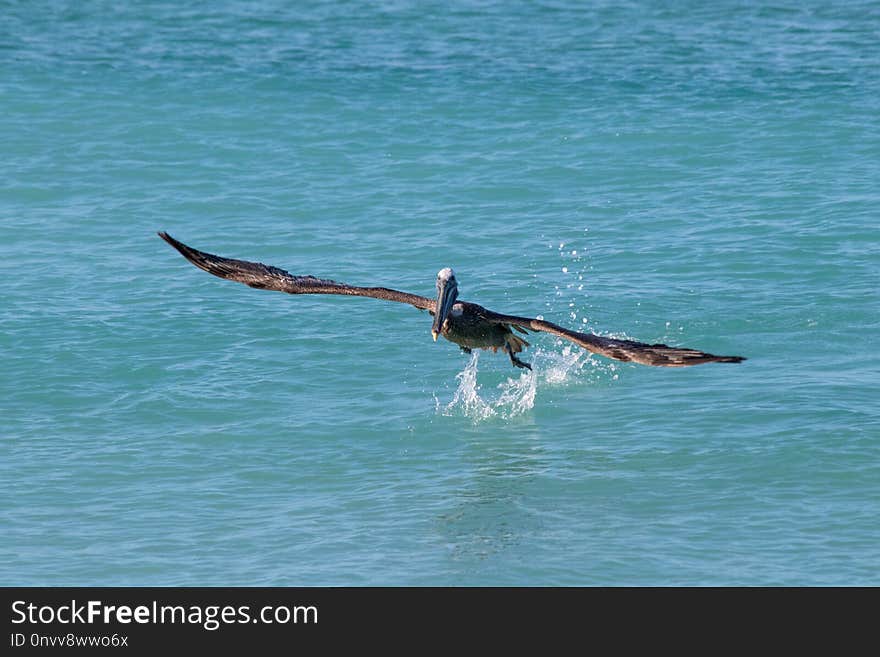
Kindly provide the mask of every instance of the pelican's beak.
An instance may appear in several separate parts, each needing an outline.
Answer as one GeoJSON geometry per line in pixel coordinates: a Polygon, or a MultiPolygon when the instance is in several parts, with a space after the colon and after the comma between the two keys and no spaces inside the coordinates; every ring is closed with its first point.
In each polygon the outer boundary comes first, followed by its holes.
{"type": "Polygon", "coordinates": [[[437,288],[438,293],[432,329],[432,335],[435,343],[442,329],[444,323],[457,297],[457,285],[454,280],[438,279],[437,288]]]}

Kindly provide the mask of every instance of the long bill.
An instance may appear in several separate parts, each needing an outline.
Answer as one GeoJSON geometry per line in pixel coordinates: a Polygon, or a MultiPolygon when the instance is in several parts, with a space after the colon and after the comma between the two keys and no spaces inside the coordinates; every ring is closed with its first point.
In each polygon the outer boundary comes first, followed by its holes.
{"type": "Polygon", "coordinates": [[[438,281],[438,294],[432,329],[432,335],[435,342],[442,329],[444,323],[457,297],[457,286],[444,280],[438,281]]]}

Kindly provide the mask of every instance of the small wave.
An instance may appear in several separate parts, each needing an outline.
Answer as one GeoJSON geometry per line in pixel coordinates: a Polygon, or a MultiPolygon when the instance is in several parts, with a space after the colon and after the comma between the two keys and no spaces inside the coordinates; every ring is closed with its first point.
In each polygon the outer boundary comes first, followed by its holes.
{"type": "MultiPolygon", "coordinates": [[[[497,385],[498,393],[487,393],[477,381],[479,352],[474,351],[466,367],[456,375],[458,386],[451,401],[444,405],[436,398],[436,410],[440,415],[462,415],[478,422],[494,417],[509,419],[525,413],[534,407],[539,384],[545,384],[553,386],[564,385],[576,379],[589,362],[591,372],[598,363],[591,358],[588,352],[567,345],[560,351],[547,351],[540,349],[533,352],[532,363],[533,371],[522,371],[518,377],[510,377],[497,385]]],[[[608,367],[599,366],[603,373],[608,367]]]]}

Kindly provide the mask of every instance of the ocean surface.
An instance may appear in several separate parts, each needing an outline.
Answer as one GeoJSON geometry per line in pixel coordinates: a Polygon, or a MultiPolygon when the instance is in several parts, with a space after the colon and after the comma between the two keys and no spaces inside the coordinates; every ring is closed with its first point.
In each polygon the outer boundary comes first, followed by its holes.
{"type": "Polygon", "coordinates": [[[338,2],[81,2],[0,0],[0,585],[880,585],[880,6],[875,2],[338,2]],[[198,271],[155,235],[160,229],[202,250],[359,285],[382,285],[430,296],[440,267],[455,267],[462,297],[503,313],[538,315],[574,329],[749,357],[745,363],[666,369],[610,361],[548,335],[530,335],[533,373],[514,369],[502,354],[465,355],[449,342],[430,340],[430,317],[407,306],[368,299],[288,295],[251,289],[198,271]]]}

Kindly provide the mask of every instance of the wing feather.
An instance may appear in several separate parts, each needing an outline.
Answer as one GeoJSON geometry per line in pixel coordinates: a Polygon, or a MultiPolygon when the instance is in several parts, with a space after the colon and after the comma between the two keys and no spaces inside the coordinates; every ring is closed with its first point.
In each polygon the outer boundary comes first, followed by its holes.
{"type": "Polygon", "coordinates": [[[483,308],[482,317],[488,321],[552,334],[570,341],[590,351],[615,360],[635,362],[646,365],[670,367],[681,367],[713,362],[724,362],[737,363],[746,359],[739,356],[719,356],[693,349],[673,347],[663,344],[649,344],[636,341],[611,338],[569,330],[548,321],[530,318],[499,314],[483,308]]]}
{"type": "Polygon", "coordinates": [[[175,239],[165,232],[157,233],[195,266],[218,277],[242,283],[254,288],[279,291],[291,294],[332,294],[375,298],[409,304],[422,310],[434,311],[436,301],[421,296],[382,287],[359,287],[312,276],[295,276],[280,268],[255,262],[226,258],[197,250],[175,239]]]}

